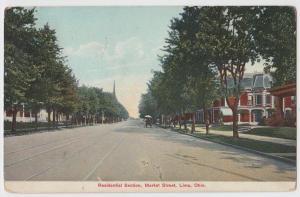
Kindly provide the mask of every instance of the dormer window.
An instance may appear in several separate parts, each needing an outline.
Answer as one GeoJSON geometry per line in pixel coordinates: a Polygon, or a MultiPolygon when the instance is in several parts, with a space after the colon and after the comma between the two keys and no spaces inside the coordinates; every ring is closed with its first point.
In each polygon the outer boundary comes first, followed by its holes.
{"type": "Polygon", "coordinates": [[[262,95],[256,95],[256,105],[262,105],[262,95]]]}
{"type": "Polygon", "coordinates": [[[264,79],[264,87],[267,88],[271,88],[271,81],[269,77],[267,76],[265,76],[264,79]]]}

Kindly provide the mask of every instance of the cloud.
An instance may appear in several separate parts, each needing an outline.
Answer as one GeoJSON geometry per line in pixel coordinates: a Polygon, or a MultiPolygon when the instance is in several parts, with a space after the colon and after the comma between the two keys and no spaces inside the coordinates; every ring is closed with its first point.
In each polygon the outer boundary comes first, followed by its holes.
{"type": "Polygon", "coordinates": [[[137,63],[140,63],[143,59],[147,58],[146,49],[143,43],[138,37],[132,37],[125,40],[114,43],[110,45],[95,41],[85,43],[76,48],[72,47],[68,47],[64,49],[64,54],[70,59],[78,58],[85,59],[88,61],[97,61],[98,65],[103,65],[107,69],[111,69],[128,68],[137,66],[137,63]]]}
{"type": "Polygon", "coordinates": [[[145,55],[144,48],[142,41],[138,38],[136,37],[132,37],[128,39],[127,40],[116,43],[115,48],[115,52],[116,58],[123,58],[129,56],[133,56],[136,58],[141,58],[145,55]]]}
{"type": "Polygon", "coordinates": [[[151,70],[155,69],[159,69],[159,64],[157,56],[160,52],[161,46],[155,46],[151,43],[146,42],[137,37],[132,37],[118,42],[102,44],[104,43],[94,41],[82,44],[77,47],[71,47],[65,48],[64,53],[68,58],[70,66],[72,67],[76,76],[79,80],[79,85],[86,84],[84,85],[94,86],[102,88],[106,91],[112,91],[113,80],[116,80],[117,90],[117,96],[119,100],[128,110],[131,116],[136,117],[138,116],[138,104],[140,99],[140,95],[146,91],[147,87],[146,82],[152,78],[151,70]]]}
{"type": "Polygon", "coordinates": [[[64,50],[65,55],[68,56],[88,57],[99,56],[103,54],[105,50],[105,46],[101,43],[93,41],[93,42],[86,43],[81,45],[77,48],[69,47],[65,49],[64,50]]]}

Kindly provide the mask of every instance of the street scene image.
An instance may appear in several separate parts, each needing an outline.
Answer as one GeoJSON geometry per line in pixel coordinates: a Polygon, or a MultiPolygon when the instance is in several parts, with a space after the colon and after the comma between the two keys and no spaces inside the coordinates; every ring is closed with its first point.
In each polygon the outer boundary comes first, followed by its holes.
{"type": "Polygon", "coordinates": [[[158,182],[179,181],[248,182],[296,182],[296,8],[284,6],[216,6],[119,6],[67,7],[9,7],[4,10],[4,109],[3,115],[4,127],[4,181],[95,181],[99,182],[130,181],[153,181],[158,182]]]}

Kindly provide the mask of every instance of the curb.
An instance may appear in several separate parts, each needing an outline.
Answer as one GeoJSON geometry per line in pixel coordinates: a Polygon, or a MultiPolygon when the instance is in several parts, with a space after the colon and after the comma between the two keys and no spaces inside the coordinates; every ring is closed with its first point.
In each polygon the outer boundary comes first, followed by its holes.
{"type": "MultiPolygon", "coordinates": [[[[49,132],[53,132],[55,130],[71,129],[76,128],[85,127],[96,126],[100,124],[92,124],[90,125],[66,125],[54,127],[40,127],[36,130],[32,128],[24,129],[20,129],[13,133],[7,133],[8,130],[4,130],[3,135],[5,137],[9,137],[20,136],[33,134],[40,133],[49,132]]],[[[114,124],[112,123],[107,123],[110,124],[114,124]]],[[[101,123],[100,125],[102,125],[101,123]]]]}
{"type": "Polygon", "coordinates": [[[185,135],[191,136],[197,138],[205,140],[219,144],[232,147],[238,149],[242,150],[256,154],[267,157],[273,159],[282,161],[286,163],[296,165],[296,160],[293,160],[286,158],[278,156],[276,156],[266,153],[259,151],[258,151],[251,149],[236,145],[234,145],[226,143],[213,140],[205,137],[201,137],[193,134],[185,133],[178,131],[172,128],[169,128],[169,130],[185,135]]]}

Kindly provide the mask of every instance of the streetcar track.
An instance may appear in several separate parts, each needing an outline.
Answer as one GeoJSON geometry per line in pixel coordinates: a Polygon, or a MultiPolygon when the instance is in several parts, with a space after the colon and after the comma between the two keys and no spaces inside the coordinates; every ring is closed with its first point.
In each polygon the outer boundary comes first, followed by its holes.
{"type": "Polygon", "coordinates": [[[51,151],[56,150],[69,145],[75,142],[81,141],[79,140],[75,140],[68,143],[64,144],[63,144],[47,150],[40,152],[36,154],[34,154],[30,156],[16,161],[9,164],[4,165],[4,167],[8,168],[9,167],[14,166],[24,161],[31,159],[40,155],[51,151]]]}
{"type": "MultiPolygon", "coordinates": [[[[99,143],[99,140],[96,140],[95,142],[84,147],[73,153],[69,156],[64,158],[64,159],[59,162],[54,164],[54,165],[49,167],[34,174],[26,178],[24,181],[27,181],[37,176],[41,175],[45,173],[51,169],[53,169],[57,167],[58,167],[58,165],[64,162],[69,159],[73,158],[75,156],[79,153],[85,150],[90,147],[94,146],[94,145],[99,143]]],[[[107,136],[109,132],[107,132],[105,133],[100,137],[104,137],[107,136]]],[[[102,140],[104,139],[102,138],[101,138],[102,140]]]]}
{"type": "Polygon", "coordinates": [[[118,143],[115,144],[112,149],[103,156],[89,172],[82,180],[85,181],[89,179],[101,165],[105,160],[107,158],[121,145],[125,138],[125,136],[121,138],[118,142],[118,143]]]}
{"type": "Polygon", "coordinates": [[[54,141],[42,144],[30,146],[28,146],[24,148],[17,149],[17,150],[5,153],[3,154],[6,156],[12,154],[13,154],[24,151],[30,150],[36,148],[37,148],[48,145],[58,143],[65,141],[68,141],[80,138],[81,137],[78,137],[74,138],[65,139],[58,141],[54,141]]]}

